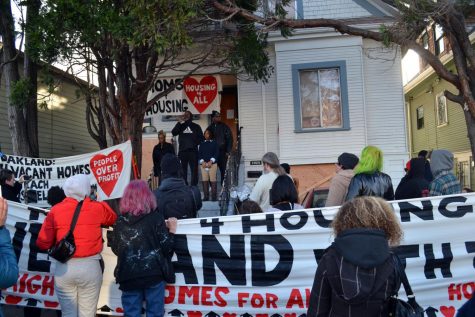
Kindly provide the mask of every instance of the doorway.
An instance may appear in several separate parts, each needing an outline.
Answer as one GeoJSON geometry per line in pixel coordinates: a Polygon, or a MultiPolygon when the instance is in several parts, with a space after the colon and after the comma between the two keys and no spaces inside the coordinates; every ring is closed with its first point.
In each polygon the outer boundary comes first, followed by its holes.
{"type": "Polygon", "coordinates": [[[237,86],[231,86],[227,87],[223,87],[221,94],[221,106],[220,104],[221,121],[223,122],[231,129],[233,137],[233,150],[237,149],[236,148],[238,133],[239,121],[238,117],[237,86]]]}

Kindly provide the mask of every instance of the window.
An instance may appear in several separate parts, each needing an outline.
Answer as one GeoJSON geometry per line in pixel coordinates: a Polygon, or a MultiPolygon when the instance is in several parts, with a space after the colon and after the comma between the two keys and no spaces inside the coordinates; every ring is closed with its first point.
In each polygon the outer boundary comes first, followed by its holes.
{"type": "Polygon", "coordinates": [[[441,54],[444,50],[445,49],[444,44],[443,30],[441,26],[437,25],[434,25],[434,40],[435,54],[437,55],[441,54]]]}
{"type": "Polygon", "coordinates": [[[446,125],[448,122],[447,113],[447,109],[446,98],[443,94],[443,93],[436,96],[436,105],[437,125],[439,126],[446,125]]]}
{"type": "Polygon", "coordinates": [[[349,125],[348,104],[346,74],[346,63],[343,61],[292,65],[295,115],[295,122],[296,132],[326,131],[333,130],[349,130],[349,125]]]}
{"type": "Polygon", "coordinates": [[[423,106],[421,106],[416,109],[417,117],[417,129],[419,130],[424,128],[424,110],[423,106]]]}
{"type": "Polygon", "coordinates": [[[429,40],[428,33],[426,32],[424,32],[422,36],[422,44],[424,48],[425,49],[429,49],[429,40]]]}

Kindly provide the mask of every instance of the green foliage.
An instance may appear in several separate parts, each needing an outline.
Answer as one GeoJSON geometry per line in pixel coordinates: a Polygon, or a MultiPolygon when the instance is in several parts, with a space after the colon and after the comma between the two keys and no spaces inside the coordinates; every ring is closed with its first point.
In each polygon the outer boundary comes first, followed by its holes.
{"type": "Polygon", "coordinates": [[[238,73],[243,70],[255,80],[255,81],[262,80],[266,82],[273,72],[273,67],[269,65],[269,58],[266,49],[267,45],[266,36],[259,37],[254,26],[250,25],[241,30],[240,36],[234,39],[234,50],[230,52],[229,59],[229,63],[234,71],[238,73]]]}
{"type": "Polygon", "coordinates": [[[391,36],[390,31],[386,25],[380,25],[379,30],[380,33],[382,34],[383,38],[382,42],[384,46],[389,47],[391,43],[391,36]]]}
{"type": "Polygon", "coordinates": [[[13,83],[10,96],[10,101],[11,105],[17,107],[21,108],[25,108],[26,107],[28,103],[28,99],[31,92],[32,88],[31,82],[27,78],[23,78],[13,83]]]}
{"type": "Polygon", "coordinates": [[[122,48],[127,46],[134,47],[141,47],[147,45],[155,48],[160,54],[171,48],[176,50],[191,44],[192,40],[189,34],[190,30],[187,25],[196,15],[199,8],[202,4],[202,0],[176,0],[172,1],[164,0],[126,0],[122,1],[108,0],[86,0],[82,1],[72,0],[46,0],[40,12],[40,18],[37,23],[33,38],[41,58],[49,62],[55,61],[62,57],[77,57],[77,53],[89,48],[104,50],[112,57],[117,56],[122,48]]]}

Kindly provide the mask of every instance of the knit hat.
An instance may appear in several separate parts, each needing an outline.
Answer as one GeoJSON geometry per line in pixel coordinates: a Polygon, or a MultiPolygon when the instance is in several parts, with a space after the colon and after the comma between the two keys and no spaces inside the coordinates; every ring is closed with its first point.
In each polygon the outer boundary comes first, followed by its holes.
{"type": "Polygon", "coordinates": [[[84,174],[77,174],[72,176],[67,179],[63,185],[64,194],[68,197],[73,198],[79,201],[84,199],[85,197],[89,195],[91,186],[90,184],[90,180],[88,176],[84,174]]]}
{"type": "Polygon", "coordinates": [[[217,111],[213,110],[211,114],[211,118],[212,118],[220,116],[220,113],[217,111]]]}
{"type": "Polygon", "coordinates": [[[431,154],[431,160],[430,162],[431,170],[434,175],[439,172],[445,170],[452,170],[453,168],[453,159],[454,159],[453,155],[450,151],[446,150],[434,150],[431,154]]]}
{"type": "Polygon", "coordinates": [[[344,170],[345,169],[354,169],[354,167],[358,164],[359,160],[357,156],[353,154],[344,152],[338,158],[338,164],[342,166],[344,170]]]}
{"type": "Polygon", "coordinates": [[[162,176],[163,178],[172,177],[177,177],[180,175],[180,171],[182,168],[179,160],[177,156],[173,154],[169,153],[168,153],[163,156],[163,157],[160,164],[162,176]]]}

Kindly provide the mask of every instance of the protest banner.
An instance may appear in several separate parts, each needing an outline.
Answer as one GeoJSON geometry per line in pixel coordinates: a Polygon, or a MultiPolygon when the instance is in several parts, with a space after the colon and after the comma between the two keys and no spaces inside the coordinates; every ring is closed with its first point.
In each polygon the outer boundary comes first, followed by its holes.
{"type": "Polygon", "coordinates": [[[155,82],[148,94],[148,101],[157,95],[170,88],[173,84],[177,83],[174,89],[165,96],[155,101],[152,107],[145,113],[145,118],[155,117],[162,114],[171,115],[181,115],[184,111],[188,110],[195,114],[210,114],[214,110],[219,111],[221,98],[220,93],[222,89],[222,83],[219,75],[208,75],[204,76],[192,76],[184,78],[180,77],[170,78],[158,78],[155,82]]]}
{"type": "MultiPolygon", "coordinates": [[[[125,188],[129,182],[131,174],[131,167],[132,149],[130,141],[102,150],[96,152],[66,157],[50,159],[25,157],[10,155],[4,155],[0,157],[0,169],[8,169],[13,171],[16,177],[23,175],[31,176],[31,180],[24,185],[24,190],[28,189],[29,203],[39,206],[48,206],[47,199],[47,193],[48,189],[54,186],[61,186],[67,178],[76,174],[85,174],[90,175],[91,186],[96,187],[99,200],[104,200],[117,198],[121,197],[125,188]]],[[[20,196],[23,203],[25,197],[23,190],[20,196]]]]}
{"type": "MultiPolygon", "coordinates": [[[[304,316],[310,300],[309,296],[318,261],[333,239],[329,226],[337,210],[333,208],[185,220],[179,221],[174,259],[177,280],[175,284],[166,286],[165,300],[167,316],[275,317],[280,316],[295,317],[304,316]]],[[[419,303],[426,311],[427,316],[454,317],[457,309],[470,297],[475,288],[475,239],[473,232],[475,217],[473,210],[475,193],[391,202],[404,230],[404,240],[396,251],[407,265],[406,271],[419,303]]],[[[19,261],[21,274],[17,284],[3,292],[2,303],[58,308],[53,285],[54,263],[35,247],[35,239],[45,215],[24,205],[12,203],[7,223],[19,261]]],[[[107,246],[102,253],[106,264],[98,309],[103,313],[119,315],[123,312],[120,301],[120,293],[112,275],[117,260],[107,246]]],[[[405,297],[402,287],[399,295],[405,297]]]]}

